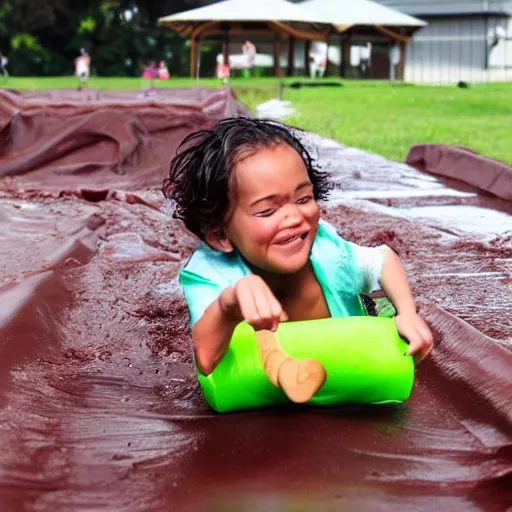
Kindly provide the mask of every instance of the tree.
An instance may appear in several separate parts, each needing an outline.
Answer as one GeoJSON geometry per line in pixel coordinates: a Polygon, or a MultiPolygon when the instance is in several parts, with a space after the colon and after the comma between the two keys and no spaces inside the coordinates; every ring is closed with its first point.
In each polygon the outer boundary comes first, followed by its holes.
{"type": "Polygon", "coordinates": [[[81,47],[85,47],[92,58],[92,73],[104,76],[138,76],[144,66],[153,60],[163,59],[167,62],[172,75],[187,75],[189,71],[188,52],[185,40],[172,31],[156,24],[159,17],[216,2],[211,0],[86,0],[79,2],[67,0],[7,0],[0,5],[0,51],[9,58],[9,70],[12,75],[68,75],[73,73],[73,63],[81,47]]]}

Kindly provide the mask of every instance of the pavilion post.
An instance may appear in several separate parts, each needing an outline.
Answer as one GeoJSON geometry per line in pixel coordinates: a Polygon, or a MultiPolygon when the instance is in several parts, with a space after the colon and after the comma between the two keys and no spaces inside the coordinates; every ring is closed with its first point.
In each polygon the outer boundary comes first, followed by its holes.
{"type": "Polygon", "coordinates": [[[190,75],[191,79],[196,77],[197,63],[197,51],[196,38],[192,36],[191,41],[191,47],[190,68],[190,75]]]}
{"type": "Polygon", "coordinates": [[[340,33],[339,44],[340,63],[339,68],[339,75],[340,77],[344,77],[344,61],[343,57],[344,53],[344,44],[343,46],[344,40],[344,35],[340,33]]]}
{"type": "Polygon", "coordinates": [[[226,29],[223,34],[222,45],[223,60],[223,64],[228,65],[229,65],[229,49],[228,51],[229,40],[228,29],[226,29]]]}
{"type": "Polygon", "coordinates": [[[329,30],[326,37],[325,44],[326,42],[325,54],[324,59],[325,57],[325,69],[324,76],[327,76],[328,66],[328,58],[329,50],[330,34],[330,30],[329,30]]]}
{"type": "Polygon", "coordinates": [[[309,65],[309,56],[311,47],[311,43],[309,40],[305,40],[304,49],[304,61],[305,65],[304,72],[305,76],[309,76],[310,72],[309,65]]]}
{"type": "Polygon", "coordinates": [[[292,76],[294,75],[294,71],[295,65],[294,67],[295,45],[295,39],[291,36],[290,35],[288,42],[288,47],[287,68],[287,76],[292,76]]]}
{"type": "Polygon", "coordinates": [[[405,76],[406,51],[407,43],[406,41],[405,41],[400,41],[400,61],[398,66],[397,75],[398,80],[404,81],[405,76]]]}
{"type": "Polygon", "coordinates": [[[351,47],[352,39],[351,34],[345,34],[342,45],[342,77],[348,78],[350,73],[350,59],[351,47]]]}
{"type": "Polygon", "coordinates": [[[281,39],[280,35],[276,34],[275,36],[274,43],[274,74],[276,77],[280,77],[281,75],[280,59],[281,51],[281,39]]]}
{"type": "Polygon", "coordinates": [[[201,54],[201,36],[198,36],[197,39],[196,43],[197,51],[196,49],[197,54],[196,61],[196,78],[199,79],[200,77],[201,54]]]}

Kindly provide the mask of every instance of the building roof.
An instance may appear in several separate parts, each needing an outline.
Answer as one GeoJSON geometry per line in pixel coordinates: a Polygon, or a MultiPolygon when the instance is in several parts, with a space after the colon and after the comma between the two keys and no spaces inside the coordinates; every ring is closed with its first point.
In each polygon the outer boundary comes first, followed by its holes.
{"type": "Polygon", "coordinates": [[[165,24],[169,24],[173,22],[194,22],[217,21],[279,21],[288,22],[321,23],[330,24],[330,21],[325,19],[298,5],[289,2],[285,0],[225,0],[225,1],[160,18],[158,23],[165,24]]]}
{"type": "Polygon", "coordinates": [[[396,10],[385,6],[373,1],[367,0],[306,0],[297,4],[297,5],[317,14],[325,19],[329,19],[333,25],[379,25],[388,26],[417,27],[426,26],[425,22],[396,10]]]}
{"type": "Polygon", "coordinates": [[[423,16],[460,16],[480,14],[512,14],[512,0],[376,0],[381,4],[408,14],[423,16]]]}
{"type": "Polygon", "coordinates": [[[160,18],[158,23],[175,28],[184,23],[225,22],[264,22],[268,21],[346,26],[361,25],[373,25],[415,27],[425,26],[425,22],[369,0],[307,0],[301,3],[292,3],[285,0],[226,0],[221,2],[160,18]]]}

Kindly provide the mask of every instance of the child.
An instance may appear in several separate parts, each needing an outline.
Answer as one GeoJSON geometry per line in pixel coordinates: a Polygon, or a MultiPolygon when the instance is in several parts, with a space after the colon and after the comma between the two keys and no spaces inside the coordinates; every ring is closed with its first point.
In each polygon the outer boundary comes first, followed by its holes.
{"type": "Polygon", "coordinates": [[[161,80],[169,80],[170,76],[168,69],[164,61],[163,60],[159,62],[159,67],[157,71],[158,78],[161,80]]]}
{"type": "Polygon", "coordinates": [[[230,68],[229,64],[225,63],[222,62],[217,65],[217,71],[216,69],[217,78],[219,78],[222,82],[224,86],[227,86],[229,81],[230,75],[230,68]]]}
{"type": "Polygon", "coordinates": [[[386,247],[366,248],[343,240],[330,225],[320,219],[318,200],[326,198],[329,178],[316,167],[309,153],[290,129],[274,121],[239,117],[223,120],[212,129],[195,132],[184,140],[171,164],[169,177],[164,183],[164,194],[175,201],[174,217],[183,220],[186,227],[203,241],[181,272],[180,279],[190,311],[196,365],[204,375],[210,374],[226,352],[235,327],[243,319],[257,330],[276,331],[279,322],[362,315],[358,294],[368,293],[382,286],[397,310],[395,322],[399,332],[410,344],[409,353],[424,359],[432,347],[432,333],[418,314],[402,265],[397,255],[386,247]]]}
{"type": "Polygon", "coordinates": [[[91,58],[90,57],[84,48],[81,48],[80,53],[81,54],[75,61],[75,73],[76,75],[82,83],[86,83],[89,77],[90,69],[91,58]]]}

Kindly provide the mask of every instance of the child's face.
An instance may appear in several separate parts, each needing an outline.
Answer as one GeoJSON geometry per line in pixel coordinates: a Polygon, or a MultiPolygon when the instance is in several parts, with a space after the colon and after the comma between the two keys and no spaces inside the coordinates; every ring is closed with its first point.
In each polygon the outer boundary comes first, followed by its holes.
{"type": "Polygon", "coordinates": [[[292,274],[303,268],[309,260],[310,251],[317,231],[319,218],[319,209],[313,194],[313,189],[304,163],[298,152],[288,145],[282,143],[270,148],[264,148],[236,164],[236,193],[230,198],[231,206],[224,232],[231,245],[237,248],[247,261],[256,266],[265,270],[278,273],[292,274]]]}

